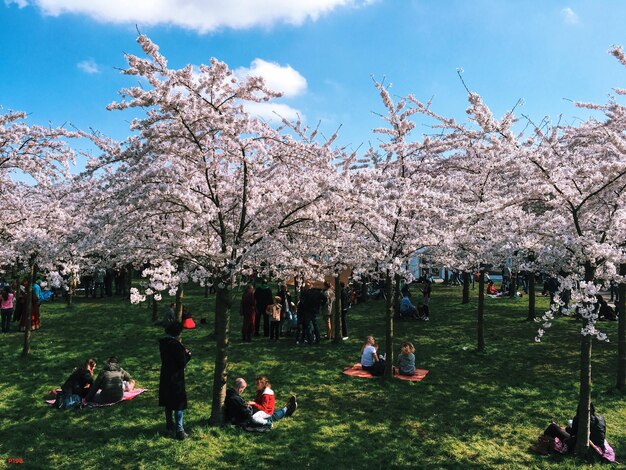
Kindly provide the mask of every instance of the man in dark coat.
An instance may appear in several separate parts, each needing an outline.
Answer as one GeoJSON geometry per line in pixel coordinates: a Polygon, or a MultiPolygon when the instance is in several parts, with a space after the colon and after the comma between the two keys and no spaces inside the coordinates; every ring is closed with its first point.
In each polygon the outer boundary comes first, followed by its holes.
{"type": "Polygon", "coordinates": [[[258,336],[260,328],[260,321],[263,317],[263,333],[265,337],[269,337],[269,318],[266,311],[267,307],[274,302],[274,297],[266,279],[263,279],[261,285],[257,287],[254,293],[256,304],[255,335],[258,336]]]}
{"type": "Polygon", "coordinates": [[[169,323],[165,328],[166,336],[159,340],[160,354],[162,363],[160,372],[159,395],[159,406],[165,406],[166,426],[167,435],[173,435],[180,440],[185,440],[188,436],[183,429],[183,410],[187,408],[187,399],[185,386],[184,369],[191,356],[191,352],[181,344],[180,337],[183,327],[181,322],[169,323]]]}

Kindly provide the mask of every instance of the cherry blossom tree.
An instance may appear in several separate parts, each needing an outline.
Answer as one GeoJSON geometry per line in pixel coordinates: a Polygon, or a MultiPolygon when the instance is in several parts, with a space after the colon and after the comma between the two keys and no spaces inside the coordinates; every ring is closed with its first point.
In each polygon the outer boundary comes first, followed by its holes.
{"type": "Polygon", "coordinates": [[[127,216],[150,220],[148,227],[159,228],[159,233],[142,236],[143,250],[151,265],[159,267],[159,275],[163,284],[175,289],[182,278],[202,281],[215,280],[217,289],[216,306],[217,338],[211,423],[221,424],[227,377],[230,318],[233,291],[238,275],[255,261],[276,255],[274,240],[283,232],[316,218],[335,170],[329,150],[332,141],[317,145],[312,139],[302,140],[295,130],[298,125],[275,128],[246,112],[245,103],[267,101],[278,95],[265,88],[261,77],[251,77],[239,82],[225,63],[212,59],[210,64],[176,70],[170,69],[154,43],[142,35],[137,39],[147,58],[127,54],[128,68],[122,73],[140,78],[145,85],[121,90],[122,101],[110,105],[109,109],[123,110],[130,108],[145,109],[145,115],[133,121],[131,129],[137,133],[116,150],[106,145],[102,163],[108,166],[106,181],[106,197],[118,201],[122,197],[128,208],[120,215],[120,222],[127,216]]]}
{"type": "Polygon", "coordinates": [[[12,210],[6,211],[0,233],[1,244],[0,251],[4,260],[26,265],[30,274],[27,292],[27,325],[24,342],[23,355],[29,355],[31,338],[30,323],[31,289],[37,267],[47,258],[43,253],[50,253],[52,246],[47,242],[58,237],[58,222],[64,216],[56,211],[59,194],[50,189],[68,174],[70,164],[74,161],[74,153],[67,144],[67,139],[76,137],[77,133],[68,131],[61,127],[54,128],[25,124],[26,114],[21,112],[10,112],[0,115],[0,177],[2,181],[0,188],[0,195],[5,203],[12,210]]]}

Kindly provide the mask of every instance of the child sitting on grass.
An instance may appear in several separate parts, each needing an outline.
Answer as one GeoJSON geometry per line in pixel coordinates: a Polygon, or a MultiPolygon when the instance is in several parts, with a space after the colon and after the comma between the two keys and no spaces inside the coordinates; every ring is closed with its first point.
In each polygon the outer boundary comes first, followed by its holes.
{"type": "Polygon", "coordinates": [[[398,368],[395,370],[401,375],[410,376],[414,375],[416,371],[415,364],[415,354],[414,356],[415,348],[411,342],[404,342],[401,346],[401,352],[398,358],[398,368]]]}

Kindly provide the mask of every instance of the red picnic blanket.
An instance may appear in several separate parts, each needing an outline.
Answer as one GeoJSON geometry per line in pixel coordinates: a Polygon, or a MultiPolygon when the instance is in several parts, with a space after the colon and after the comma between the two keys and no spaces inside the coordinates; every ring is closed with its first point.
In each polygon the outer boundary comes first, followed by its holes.
{"type": "MultiPolygon", "coordinates": [[[[343,373],[350,376],[365,378],[372,378],[376,377],[369,372],[363,369],[361,363],[357,363],[352,366],[344,368],[343,373]]],[[[393,377],[397,379],[409,381],[422,381],[429,372],[428,370],[416,369],[415,375],[411,376],[407,376],[394,373],[393,377]]]]}
{"type": "MultiPolygon", "coordinates": [[[[93,403],[94,402],[87,403],[87,407],[94,407],[111,406],[121,402],[131,400],[148,389],[136,388],[131,391],[124,392],[122,400],[112,403],[105,404],[93,403]]],[[[54,405],[56,399],[45,400],[49,405],[54,405]]],[[[61,392],[60,388],[57,392],[61,392]]]]}

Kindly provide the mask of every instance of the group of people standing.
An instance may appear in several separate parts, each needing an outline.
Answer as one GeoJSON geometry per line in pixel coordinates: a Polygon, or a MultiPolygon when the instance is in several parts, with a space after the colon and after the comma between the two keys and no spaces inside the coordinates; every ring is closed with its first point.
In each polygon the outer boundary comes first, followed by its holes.
{"type": "MultiPolygon", "coordinates": [[[[252,338],[260,334],[261,319],[263,322],[263,336],[277,342],[281,335],[295,333],[297,344],[315,344],[321,341],[318,320],[319,313],[323,314],[327,338],[332,339],[335,334],[332,318],[336,295],[329,283],[325,282],[322,289],[316,288],[309,282],[305,282],[301,291],[297,305],[293,301],[286,283],[279,283],[278,292],[275,297],[264,278],[256,290],[253,284],[246,285],[241,302],[241,313],[243,317],[242,336],[243,341],[252,341],[252,338]]],[[[343,339],[348,339],[347,324],[347,312],[350,304],[348,292],[344,283],[341,283],[340,299],[341,303],[341,333],[343,339]]]]}
{"type": "MultiPolygon", "coordinates": [[[[11,321],[15,322],[19,322],[19,331],[26,331],[28,320],[26,313],[27,307],[27,293],[28,281],[26,278],[21,284],[16,280],[9,284],[2,281],[2,285],[0,285],[0,311],[1,324],[0,332],[9,334],[11,321]]],[[[30,329],[35,330],[39,329],[41,325],[40,314],[40,306],[50,292],[51,291],[43,291],[41,285],[42,281],[38,280],[32,285],[31,294],[31,316],[30,329]]]]}

